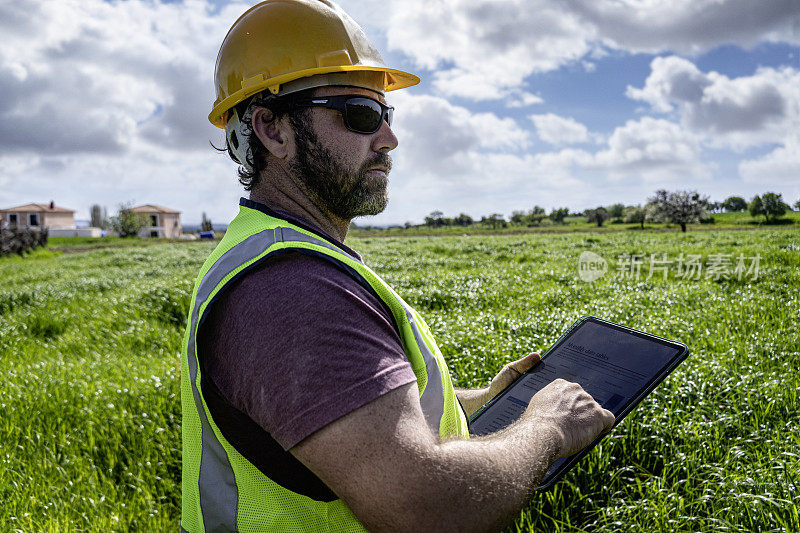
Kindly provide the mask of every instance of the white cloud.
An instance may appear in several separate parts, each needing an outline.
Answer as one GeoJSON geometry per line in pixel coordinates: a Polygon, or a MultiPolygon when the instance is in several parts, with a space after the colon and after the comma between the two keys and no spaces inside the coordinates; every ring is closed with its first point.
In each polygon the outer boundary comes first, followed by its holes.
{"type": "Polygon", "coordinates": [[[216,134],[203,116],[214,98],[211,76],[217,49],[227,27],[244,8],[244,4],[234,4],[213,15],[205,1],[189,0],[183,3],[165,4],[135,0],[113,3],[96,0],[68,0],[44,3],[28,0],[21,0],[0,8],[0,27],[5,35],[0,45],[0,90],[5,96],[0,107],[0,152],[21,151],[57,153],[119,153],[127,151],[136,142],[152,144],[153,149],[206,150],[208,139],[216,134]],[[19,23],[27,17],[37,24],[19,23]]]}
{"type": "Polygon", "coordinates": [[[414,59],[419,67],[434,71],[433,82],[439,93],[450,96],[463,96],[484,100],[501,98],[509,88],[519,88],[526,77],[533,73],[554,70],[566,62],[577,60],[590,51],[589,41],[593,36],[593,30],[558,3],[546,0],[461,1],[431,2],[427,0],[406,0],[394,4],[387,36],[389,47],[403,51],[414,59]]]}
{"type": "Polygon", "coordinates": [[[665,113],[674,110],[674,104],[685,104],[701,102],[704,91],[713,82],[688,60],[675,56],[668,57],[655,57],[651,63],[651,73],[648,77],[643,88],[628,87],[625,94],[630,98],[644,101],[650,104],[656,111],[665,113]]]}
{"type": "Polygon", "coordinates": [[[788,67],[778,70],[770,68],[761,68],[752,75],[732,79],[715,72],[703,73],[691,62],[682,58],[672,56],[655,58],[651,64],[652,71],[642,88],[628,87],[626,94],[631,98],[647,102],[658,112],[676,111],[685,127],[705,136],[707,143],[717,146],[725,144],[739,148],[762,143],[781,142],[788,131],[793,131],[800,122],[800,71],[788,67]]]}
{"type": "Polygon", "coordinates": [[[508,90],[505,96],[507,100],[506,107],[511,108],[521,108],[544,103],[544,100],[538,95],[518,89],[508,90]]]}
{"type": "Polygon", "coordinates": [[[744,181],[754,183],[771,183],[791,184],[800,186],[800,138],[795,134],[786,141],[785,145],[777,148],[768,154],[758,159],[745,160],[739,164],[739,173],[744,181]]]}
{"type": "MultiPolygon", "coordinates": [[[[405,121],[396,128],[400,144],[394,156],[395,164],[390,192],[391,199],[388,211],[374,220],[378,223],[401,220],[401,212],[427,213],[437,208],[448,214],[463,212],[485,214],[529,207],[535,203],[552,207],[564,205],[592,205],[606,200],[598,190],[618,190],[621,183],[628,187],[616,193],[616,199],[651,193],[654,186],[683,186],[697,180],[707,180],[713,173],[715,165],[703,161],[699,139],[673,122],[646,117],[615,129],[604,148],[594,153],[586,150],[569,149],[533,154],[519,152],[520,136],[498,119],[474,115],[439,98],[405,95],[398,107],[404,109],[405,121]],[[509,135],[489,144],[479,133],[486,137],[509,135]]],[[[550,114],[532,116],[540,134],[554,143],[583,142],[594,139],[592,134],[574,120],[550,114]]]]}
{"type": "Polygon", "coordinates": [[[589,141],[589,133],[586,126],[569,117],[565,118],[551,113],[530,115],[529,117],[535,124],[539,138],[543,141],[553,145],[562,145],[580,143],[589,141]]]}
{"type": "Polygon", "coordinates": [[[794,0],[679,0],[668,2],[644,0],[452,0],[433,2],[426,0],[405,0],[391,4],[392,14],[386,31],[388,46],[409,55],[419,67],[433,71],[433,84],[441,94],[487,100],[502,98],[511,89],[522,87],[525,79],[532,74],[555,70],[567,64],[580,62],[588,72],[594,67],[585,58],[597,59],[603,56],[605,48],[634,52],[664,52],[699,53],[726,44],[749,47],[761,42],[800,43],[800,3],[794,0]]]}
{"type": "Polygon", "coordinates": [[[110,214],[115,213],[121,202],[156,203],[182,211],[183,223],[198,222],[203,210],[216,222],[227,222],[235,215],[239,198],[243,192],[235,177],[235,167],[225,154],[219,154],[210,149],[205,153],[195,153],[191,160],[171,158],[168,153],[159,157],[148,151],[133,150],[123,154],[64,155],[54,158],[37,155],[10,155],[3,158],[4,168],[0,176],[0,182],[5,181],[0,197],[0,206],[4,207],[32,202],[48,202],[52,199],[59,205],[76,210],[76,219],[89,219],[89,207],[95,203],[106,206],[110,214]]]}
{"type": "Polygon", "coordinates": [[[586,189],[572,171],[578,164],[592,160],[585,152],[566,150],[558,153],[528,154],[524,152],[530,141],[528,132],[510,118],[500,118],[490,113],[474,113],[443,98],[426,95],[419,96],[409,93],[390,93],[388,101],[398,109],[393,127],[399,140],[399,146],[392,154],[394,162],[390,186],[390,200],[388,210],[380,216],[361,223],[379,223],[403,221],[407,216],[402,213],[418,213],[418,218],[438,208],[448,213],[468,212],[476,216],[493,212],[504,212],[509,204],[523,208],[526,204],[563,205],[565,197],[586,189]]]}
{"type": "Polygon", "coordinates": [[[714,169],[713,165],[702,162],[699,140],[677,124],[661,119],[645,117],[637,121],[629,121],[623,126],[616,128],[608,140],[608,148],[595,154],[592,166],[605,172],[613,179],[642,179],[649,182],[706,179],[710,177],[714,169]]]}
{"type": "Polygon", "coordinates": [[[387,211],[379,216],[360,223],[377,223],[402,222],[410,218],[417,220],[437,208],[449,216],[464,212],[478,217],[492,213],[502,213],[509,215],[511,210],[529,208],[536,204],[550,207],[571,205],[591,195],[589,185],[574,175],[577,163],[591,156],[582,152],[566,150],[558,153],[532,154],[468,152],[460,155],[464,162],[461,174],[441,175],[429,168],[408,167],[413,155],[406,152],[397,155],[390,186],[390,201],[387,211]]]}
{"type": "Polygon", "coordinates": [[[214,98],[213,72],[217,49],[229,25],[248,7],[242,3],[230,4],[217,11],[204,1],[196,0],[168,4],[143,0],[110,3],[99,0],[63,0],[58,2],[18,1],[0,4],[0,93],[0,170],[0,205],[51,200],[77,210],[78,219],[87,217],[90,203],[106,204],[112,212],[120,201],[156,202],[186,211],[185,222],[199,218],[200,205],[218,220],[229,217],[232,208],[214,203],[228,183],[233,197],[238,194],[234,165],[208,147],[208,140],[219,141],[222,135],[205,120],[214,98]],[[202,185],[210,179],[214,187],[202,185]]]}
{"type": "Polygon", "coordinates": [[[471,162],[465,155],[474,152],[487,153],[493,151],[520,150],[527,146],[530,135],[510,118],[500,118],[491,113],[473,113],[464,107],[456,106],[443,98],[426,95],[417,96],[412,93],[391,93],[388,98],[398,109],[393,127],[399,139],[398,153],[403,154],[409,164],[420,171],[435,172],[439,177],[457,176],[469,171],[471,162]]]}
{"type": "Polygon", "coordinates": [[[655,53],[667,51],[696,54],[727,43],[749,48],[762,41],[800,43],[800,3],[794,0],[672,0],[668,2],[655,0],[571,0],[567,3],[572,12],[594,28],[600,39],[613,48],[634,52],[646,52],[655,53]]]}

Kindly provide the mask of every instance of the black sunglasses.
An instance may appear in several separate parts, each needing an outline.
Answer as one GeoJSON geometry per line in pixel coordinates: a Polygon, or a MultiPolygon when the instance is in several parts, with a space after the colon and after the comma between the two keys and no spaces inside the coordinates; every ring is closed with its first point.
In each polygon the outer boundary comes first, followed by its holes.
{"type": "Polygon", "coordinates": [[[295,100],[292,104],[296,107],[323,107],[337,110],[342,114],[345,125],[349,130],[363,134],[372,134],[380,129],[382,119],[391,126],[394,108],[367,97],[352,95],[337,95],[295,100]]]}

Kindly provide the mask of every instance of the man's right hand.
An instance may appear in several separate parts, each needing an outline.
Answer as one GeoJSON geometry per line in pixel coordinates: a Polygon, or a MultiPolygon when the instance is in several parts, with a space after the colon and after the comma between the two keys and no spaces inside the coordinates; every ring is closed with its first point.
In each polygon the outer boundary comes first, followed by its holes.
{"type": "Polygon", "coordinates": [[[601,407],[579,384],[560,379],[556,379],[534,395],[523,417],[532,419],[537,426],[555,430],[561,440],[561,446],[558,457],[567,457],[576,453],[591,443],[598,435],[611,429],[615,420],[614,414],[601,407]]]}

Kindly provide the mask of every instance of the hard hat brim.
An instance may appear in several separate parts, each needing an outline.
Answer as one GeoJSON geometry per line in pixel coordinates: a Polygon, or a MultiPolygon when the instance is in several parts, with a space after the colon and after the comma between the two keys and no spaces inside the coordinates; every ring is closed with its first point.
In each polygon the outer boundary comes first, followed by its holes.
{"type": "Polygon", "coordinates": [[[281,85],[305,77],[336,72],[363,71],[385,72],[385,81],[383,90],[387,92],[412,86],[420,83],[420,77],[404,71],[384,67],[357,65],[342,65],[336,66],[319,67],[297,71],[249,84],[221,101],[216,102],[214,107],[208,118],[213,125],[224,129],[226,115],[231,108],[253,95],[268,88],[273,94],[278,94],[281,85]]]}

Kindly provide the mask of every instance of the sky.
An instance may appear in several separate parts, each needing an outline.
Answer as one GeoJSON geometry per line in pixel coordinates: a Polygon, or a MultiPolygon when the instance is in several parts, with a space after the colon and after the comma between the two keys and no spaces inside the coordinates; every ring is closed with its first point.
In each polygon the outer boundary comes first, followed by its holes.
{"type": "MultiPolygon", "coordinates": [[[[418,223],[436,209],[448,216],[504,214],[533,207],[582,209],[615,203],[641,204],[659,188],[696,190],[719,202],[732,194],[748,198],[768,191],[779,192],[790,205],[800,199],[800,0],[342,0],[338,3],[363,27],[389,66],[420,75],[420,85],[386,94],[395,109],[393,128],[400,142],[394,151],[387,209],[379,215],[355,220],[359,225],[418,223]]],[[[76,211],[76,219],[88,219],[91,204],[101,204],[113,215],[121,203],[154,203],[180,210],[184,224],[199,223],[203,211],[216,223],[226,223],[236,214],[239,197],[247,194],[237,181],[235,164],[210,146],[223,143],[223,133],[206,121],[215,96],[212,77],[218,48],[230,25],[254,2],[206,1],[0,0],[0,208],[50,200],[76,211]]]]}

